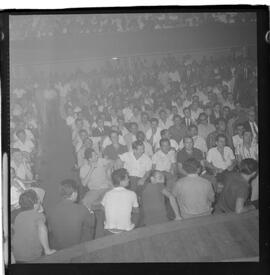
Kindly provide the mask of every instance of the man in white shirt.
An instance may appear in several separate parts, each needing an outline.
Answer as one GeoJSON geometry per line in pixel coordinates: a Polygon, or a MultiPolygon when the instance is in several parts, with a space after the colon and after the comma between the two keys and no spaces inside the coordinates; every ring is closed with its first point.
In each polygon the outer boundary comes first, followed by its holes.
{"type": "Polygon", "coordinates": [[[200,107],[199,109],[199,105],[197,101],[193,101],[193,102],[190,107],[191,113],[191,118],[195,123],[199,117],[199,116],[203,111],[200,107]]]}
{"type": "Polygon", "coordinates": [[[147,141],[152,145],[154,152],[157,147],[161,138],[160,134],[161,130],[161,128],[159,126],[159,122],[157,118],[152,118],[150,122],[151,122],[151,128],[147,131],[146,136],[147,141]]]}
{"type": "Polygon", "coordinates": [[[140,131],[138,131],[136,135],[137,140],[143,142],[145,150],[145,154],[149,157],[152,158],[153,154],[153,150],[152,147],[149,142],[146,141],[146,138],[144,132],[140,131]]]}
{"type": "MultiPolygon", "coordinates": [[[[179,146],[177,142],[173,139],[171,137],[170,131],[167,129],[165,129],[160,132],[161,136],[161,139],[165,139],[164,138],[169,140],[170,141],[170,145],[172,149],[173,149],[177,152],[179,148],[179,146]]],[[[156,152],[160,147],[160,142],[159,145],[156,149],[156,152]]]]}
{"type": "Polygon", "coordinates": [[[153,170],[164,171],[168,172],[173,174],[175,172],[175,168],[176,158],[175,151],[171,149],[170,141],[169,140],[164,138],[160,140],[160,149],[153,155],[152,160],[153,166],[153,170]]]}
{"type": "Polygon", "coordinates": [[[202,113],[199,115],[198,132],[199,136],[200,136],[206,140],[209,134],[215,131],[215,126],[212,124],[208,123],[208,119],[206,113],[202,113]]]}
{"type": "Polygon", "coordinates": [[[136,192],[137,195],[140,196],[142,191],[142,186],[149,175],[149,173],[152,167],[152,162],[150,158],[145,154],[145,150],[144,145],[142,142],[137,140],[137,141],[133,142],[132,147],[132,151],[119,155],[120,161],[122,162],[122,166],[127,170],[130,176],[130,189],[136,192]]]}
{"type": "Polygon", "coordinates": [[[244,125],[240,123],[238,125],[237,123],[236,130],[236,135],[235,135],[232,137],[234,149],[238,148],[242,143],[243,145],[243,135],[245,128],[244,130],[244,125]]]}
{"type": "Polygon", "coordinates": [[[29,139],[27,139],[26,135],[24,130],[19,130],[16,133],[17,138],[18,136],[18,140],[14,143],[12,147],[18,149],[23,152],[26,152],[30,154],[34,152],[35,147],[34,143],[29,139]]]}
{"type": "Polygon", "coordinates": [[[139,126],[139,130],[144,132],[145,135],[146,133],[149,129],[150,129],[151,125],[149,121],[149,116],[147,112],[142,112],[141,115],[141,122],[137,125],[139,126]]]}
{"type": "Polygon", "coordinates": [[[164,109],[161,109],[159,112],[159,126],[161,130],[168,129],[173,125],[173,121],[168,118],[167,113],[164,109]]]}
{"type": "Polygon", "coordinates": [[[216,139],[216,147],[210,149],[207,154],[206,163],[209,168],[212,169],[215,174],[220,173],[226,170],[230,171],[234,168],[236,163],[234,154],[230,147],[226,146],[225,147],[226,141],[226,136],[222,134],[219,134],[216,139]]]}
{"type": "Polygon", "coordinates": [[[128,172],[123,168],[117,170],[113,171],[112,176],[112,181],[114,188],[106,193],[103,198],[101,204],[103,205],[105,213],[104,230],[105,235],[112,233],[119,233],[132,230],[136,226],[132,221],[132,213],[139,213],[138,207],[139,207],[137,199],[136,193],[125,188],[129,185],[128,172]]]}

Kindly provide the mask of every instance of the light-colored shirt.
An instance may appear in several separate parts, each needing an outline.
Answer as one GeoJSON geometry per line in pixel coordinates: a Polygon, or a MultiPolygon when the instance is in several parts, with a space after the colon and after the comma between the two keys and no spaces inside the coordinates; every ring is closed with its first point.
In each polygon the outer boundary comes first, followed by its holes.
{"type": "Polygon", "coordinates": [[[233,143],[235,149],[242,144],[243,144],[243,138],[241,138],[238,134],[236,135],[235,135],[232,137],[233,143]]]}
{"type": "Polygon", "coordinates": [[[153,133],[152,128],[149,129],[146,134],[146,139],[149,141],[150,140],[153,134],[153,143],[152,144],[154,148],[155,149],[156,149],[158,145],[161,138],[160,132],[161,130],[162,129],[158,127],[156,133],[155,132],[154,136],[153,133]]]}
{"type": "Polygon", "coordinates": [[[196,174],[190,174],[185,177],[180,179],[176,184],[173,190],[173,194],[177,199],[180,209],[182,218],[186,218],[202,215],[210,215],[212,210],[211,204],[214,199],[214,192],[211,183],[207,180],[201,177],[196,174]]]}
{"type": "Polygon", "coordinates": [[[232,164],[232,162],[235,158],[235,157],[232,150],[231,151],[230,147],[225,146],[224,149],[224,158],[218,150],[217,147],[211,148],[208,152],[207,157],[207,161],[213,165],[217,168],[225,170],[232,164]]]}
{"type": "Polygon", "coordinates": [[[172,164],[176,163],[176,154],[174,150],[169,151],[167,154],[166,154],[160,150],[159,150],[153,155],[152,159],[152,163],[156,166],[155,169],[159,171],[163,171],[170,172],[171,170],[172,164]]]}
{"type": "Polygon", "coordinates": [[[28,153],[31,153],[33,150],[35,146],[33,142],[29,139],[26,139],[24,143],[20,140],[18,140],[14,143],[12,147],[28,153]]]}
{"type": "Polygon", "coordinates": [[[165,123],[163,120],[159,119],[159,127],[162,131],[164,129],[168,129],[173,125],[173,121],[172,120],[168,118],[165,123]]]}
{"type": "Polygon", "coordinates": [[[101,158],[99,158],[96,164],[96,166],[93,170],[92,168],[88,162],[84,162],[86,163],[80,168],[80,177],[84,186],[88,186],[89,190],[93,190],[102,189],[110,187],[110,181],[107,174],[107,170],[109,162],[108,160],[101,158]]]}
{"type": "Polygon", "coordinates": [[[252,143],[250,147],[251,148],[247,148],[243,143],[241,144],[240,144],[236,147],[235,154],[239,156],[242,160],[244,159],[251,158],[255,160],[259,159],[258,158],[258,144],[256,143],[252,143]]]}
{"type": "Polygon", "coordinates": [[[127,169],[128,172],[130,176],[138,177],[142,178],[145,174],[147,172],[151,170],[152,166],[152,162],[150,158],[144,153],[140,158],[136,159],[133,151],[132,151],[119,155],[120,160],[124,162],[124,168],[127,169]]]}
{"type": "Polygon", "coordinates": [[[131,221],[132,208],[136,208],[139,206],[135,192],[126,189],[122,187],[116,187],[106,193],[103,198],[101,203],[105,209],[105,217],[104,228],[110,230],[110,229],[127,230],[127,231],[132,230],[135,226],[131,221]]]}

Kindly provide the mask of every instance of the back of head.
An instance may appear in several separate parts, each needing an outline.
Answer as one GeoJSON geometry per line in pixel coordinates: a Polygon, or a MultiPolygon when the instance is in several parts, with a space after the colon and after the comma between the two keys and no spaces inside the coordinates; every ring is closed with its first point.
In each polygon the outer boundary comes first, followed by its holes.
{"type": "Polygon", "coordinates": [[[198,173],[198,171],[201,167],[201,165],[199,161],[194,158],[191,158],[187,160],[183,163],[183,169],[189,174],[194,174],[198,173]]]}
{"type": "Polygon", "coordinates": [[[35,191],[30,189],[31,190],[27,190],[20,195],[19,200],[19,204],[22,210],[29,210],[33,209],[35,204],[37,204],[38,200],[38,199],[37,195],[35,191]]]}
{"type": "Polygon", "coordinates": [[[117,187],[120,186],[121,181],[122,181],[127,177],[125,176],[129,174],[128,173],[126,169],[124,168],[119,168],[121,169],[114,170],[111,176],[113,185],[115,186],[113,187],[117,187]]]}
{"type": "Polygon", "coordinates": [[[258,170],[258,162],[256,160],[249,158],[242,160],[240,164],[240,172],[246,175],[252,175],[252,174],[257,172],[258,170]]]}
{"type": "Polygon", "coordinates": [[[77,192],[78,187],[76,181],[75,181],[71,179],[67,179],[63,181],[60,184],[60,193],[63,198],[70,198],[73,193],[76,192],[77,192]]]}

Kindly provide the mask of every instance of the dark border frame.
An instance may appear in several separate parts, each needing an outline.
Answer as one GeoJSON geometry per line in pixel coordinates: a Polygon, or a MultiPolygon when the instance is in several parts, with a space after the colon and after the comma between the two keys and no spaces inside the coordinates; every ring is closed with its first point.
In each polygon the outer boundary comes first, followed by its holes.
{"type": "MultiPolygon", "coordinates": [[[[199,273],[205,272],[209,273],[238,274],[244,272],[247,274],[268,274],[270,269],[269,238],[269,207],[270,188],[267,181],[267,163],[267,152],[270,152],[269,147],[269,139],[267,135],[267,130],[270,129],[267,119],[269,117],[269,106],[267,106],[267,93],[270,89],[270,45],[265,42],[265,35],[269,28],[269,12],[267,6],[234,5],[222,5],[220,6],[158,6],[148,7],[144,6],[136,7],[89,8],[76,8],[56,10],[38,10],[34,9],[16,10],[15,9],[2,11],[0,14],[0,29],[3,28],[4,40],[0,42],[1,52],[1,58],[0,75],[2,80],[1,87],[3,92],[2,103],[2,157],[5,152],[10,156],[9,145],[9,131],[10,127],[9,122],[9,57],[9,15],[59,14],[124,13],[156,13],[181,12],[185,13],[196,12],[228,12],[232,11],[243,12],[256,12],[257,16],[257,53],[258,75],[258,102],[259,108],[258,113],[260,132],[260,141],[259,145],[260,155],[260,224],[260,263],[206,263],[156,264],[131,264],[127,265],[121,264],[48,264],[44,265],[28,264],[22,264],[10,265],[10,256],[9,263],[5,268],[6,274],[58,274],[62,272],[66,274],[81,274],[93,272],[100,274],[115,272],[119,274],[123,272],[137,273],[137,271],[145,273],[155,274],[168,273],[180,271],[189,274],[199,273]]],[[[8,205],[11,199],[8,198],[8,205]]],[[[8,215],[10,221],[10,212],[8,215]]]]}

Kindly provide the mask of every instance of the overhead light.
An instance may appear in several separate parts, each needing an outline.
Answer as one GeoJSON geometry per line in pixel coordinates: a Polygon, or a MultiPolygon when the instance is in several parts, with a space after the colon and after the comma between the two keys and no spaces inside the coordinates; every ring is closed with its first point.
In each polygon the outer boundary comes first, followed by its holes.
{"type": "Polygon", "coordinates": [[[120,58],[116,57],[112,57],[112,60],[118,60],[120,58]]]}

